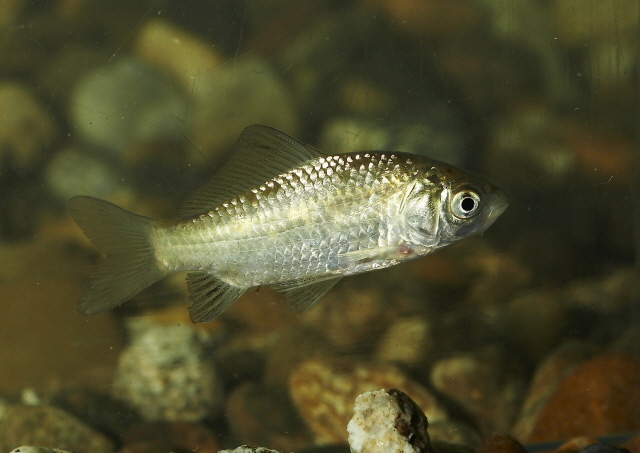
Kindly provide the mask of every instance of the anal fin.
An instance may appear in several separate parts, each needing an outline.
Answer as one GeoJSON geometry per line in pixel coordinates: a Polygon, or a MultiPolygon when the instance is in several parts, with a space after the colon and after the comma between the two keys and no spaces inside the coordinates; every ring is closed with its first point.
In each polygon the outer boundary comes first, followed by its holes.
{"type": "Polygon", "coordinates": [[[299,279],[289,282],[284,282],[279,284],[271,285],[273,289],[280,292],[284,295],[286,304],[288,305],[289,309],[295,312],[302,312],[311,306],[316,302],[334,286],[340,281],[342,276],[320,280],[316,278],[299,279]]]}
{"type": "Polygon", "coordinates": [[[190,296],[190,302],[189,311],[190,317],[193,322],[207,322],[219,315],[245,292],[246,288],[239,287],[228,284],[211,274],[204,272],[192,272],[187,275],[187,283],[190,296]]]}

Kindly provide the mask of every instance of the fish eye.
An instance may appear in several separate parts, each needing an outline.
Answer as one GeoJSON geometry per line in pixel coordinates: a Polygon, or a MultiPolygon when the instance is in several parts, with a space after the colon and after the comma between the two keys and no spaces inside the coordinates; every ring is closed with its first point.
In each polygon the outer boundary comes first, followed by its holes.
{"type": "Polygon", "coordinates": [[[456,217],[462,219],[469,219],[477,215],[480,211],[480,197],[478,193],[473,190],[466,188],[454,194],[451,203],[451,210],[456,217]]]}

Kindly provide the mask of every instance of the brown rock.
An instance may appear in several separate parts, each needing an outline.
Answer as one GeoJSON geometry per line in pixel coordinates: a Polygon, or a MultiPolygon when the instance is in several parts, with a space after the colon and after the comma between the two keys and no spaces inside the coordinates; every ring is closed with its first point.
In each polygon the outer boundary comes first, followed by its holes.
{"type": "Polygon", "coordinates": [[[621,445],[620,444],[620,448],[624,448],[628,450],[629,450],[630,453],[640,453],[640,434],[639,434],[634,437],[621,445]]]}
{"type": "Polygon", "coordinates": [[[160,451],[197,451],[201,453],[214,453],[220,450],[220,444],[214,435],[209,430],[198,424],[186,422],[172,422],[168,423],[154,423],[139,425],[133,428],[126,433],[123,440],[124,446],[119,453],[154,453],[160,451]]]}
{"type": "Polygon", "coordinates": [[[598,442],[597,440],[589,437],[579,436],[581,437],[575,437],[566,442],[559,447],[552,453],[578,453],[584,448],[590,445],[598,442]]]}
{"type": "Polygon", "coordinates": [[[495,434],[486,438],[478,448],[475,453],[527,453],[527,451],[517,440],[510,436],[497,434],[495,434]]]}
{"type": "Polygon", "coordinates": [[[640,363],[639,359],[624,355],[603,354],[588,361],[579,367],[561,383],[541,412],[533,430],[527,441],[536,442],[565,438],[586,434],[595,436],[599,435],[636,430],[640,427],[640,363]]]}
{"type": "Polygon", "coordinates": [[[426,389],[410,379],[398,368],[392,365],[377,365],[358,364],[341,368],[335,364],[314,360],[302,363],[290,376],[289,389],[293,401],[303,419],[314,434],[316,444],[347,443],[347,434],[345,427],[353,415],[353,407],[356,397],[365,392],[382,388],[394,388],[401,389],[422,409],[429,419],[429,424],[448,418],[438,401],[426,389]]]}
{"type": "Polygon", "coordinates": [[[516,423],[510,433],[518,439],[525,439],[529,437],[539,417],[540,412],[563,379],[569,375],[592,354],[592,348],[587,345],[576,340],[569,340],[560,346],[546,358],[542,362],[538,367],[529,386],[528,392],[516,423]]]}
{"type": "Polygon", "coordinates": [[[429,0],[416,2],[412,0],[363,0],[364,5],[372,5],[382,9],[393,23],[407,33],[412,35],[421,37],[426,36],[444,38],[460,33],[479,24],[484,16],[480,3],[467,0],[429,0]]]}

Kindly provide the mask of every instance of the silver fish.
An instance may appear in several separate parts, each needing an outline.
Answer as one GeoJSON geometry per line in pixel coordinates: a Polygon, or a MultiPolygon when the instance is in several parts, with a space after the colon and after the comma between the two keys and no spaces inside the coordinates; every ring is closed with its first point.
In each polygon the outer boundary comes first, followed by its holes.
{"type": "Polygon", "coordinates": [[[328,156],[275,129],[254,125],[245,129],[239,139],[232,157],[219,173],[189,196],[180,207],[177,220],[157,220],[136,215],[105,201],[85,196],[74,197],[67,202],[70,213],[89,239],[107,255],[83,286],[79,311],[87,315],[99,314],[122,303],[153,283],[172,273],[188,271],[187,280],[190,297],[189,313],[194,323],[212,320],[251,287],[267,285],[283,293],[290,308],[301,311],[309,307],[345,276],[384,268],[425,255],[463,238],[485,231],[507,207],[507,198],[502,190],[487,182],[444,163],[401,152],[360,152],[328,156]]]}

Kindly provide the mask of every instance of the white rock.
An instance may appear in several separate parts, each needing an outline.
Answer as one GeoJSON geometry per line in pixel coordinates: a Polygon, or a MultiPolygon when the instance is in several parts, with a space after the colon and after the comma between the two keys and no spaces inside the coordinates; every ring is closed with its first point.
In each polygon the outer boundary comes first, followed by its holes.
{"type": "Polygon", "coordinates": [[[21,446],[11,451],[11,453],[74,453],[69,450],[53,448],[53,449],[45,447],[37,446],[21,446]]]}
{"type": "Polygon", "coordinates": [[[360,394],[356,399],[354,407],[355,414],[348,424],[349,443],[352,453],[423,453],[432,451],[427,430],[428,423],[426,417],[420,408],[404,393],[396,389],[381,389],[360,394]]]}

